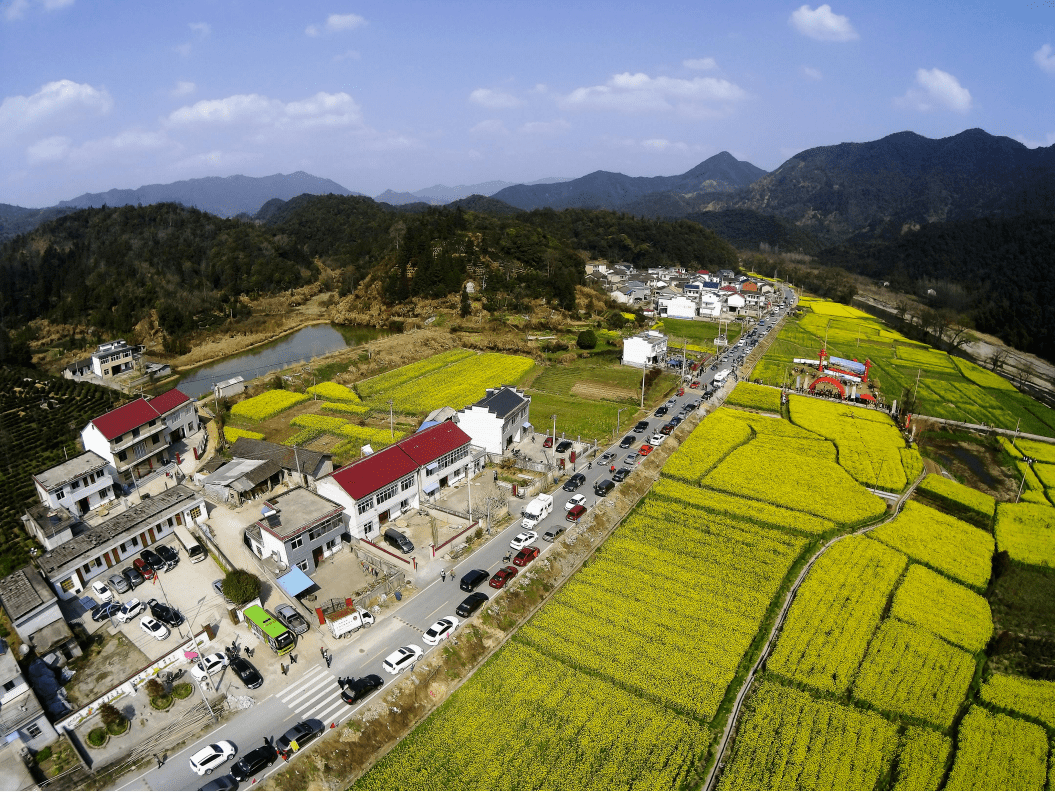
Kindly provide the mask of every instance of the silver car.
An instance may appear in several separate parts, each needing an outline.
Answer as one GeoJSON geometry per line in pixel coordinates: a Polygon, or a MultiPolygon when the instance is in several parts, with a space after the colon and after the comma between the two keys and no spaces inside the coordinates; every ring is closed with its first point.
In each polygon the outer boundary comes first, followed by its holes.
{"type": "Polygon", "coordinates": [[[304,634],[308,631],[309,627],[305,619],[289,604],[285,603],[278,606],[275,610],[275,617],[279,621],[295,634],[300,635],[304,634]]]}

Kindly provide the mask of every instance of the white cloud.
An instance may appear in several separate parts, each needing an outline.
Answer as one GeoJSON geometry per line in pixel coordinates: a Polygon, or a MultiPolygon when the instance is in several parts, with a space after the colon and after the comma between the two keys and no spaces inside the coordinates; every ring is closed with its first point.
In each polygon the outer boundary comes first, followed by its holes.
{"type": "Polygon", "coordinates": [[[196,90],[196,83],[189,81],[177,81],[176,85],[170,92],[170,96],[175,97],[183,97],[193,95],[196,90]]]}
{"type": "Polygon", "coordinates": [[[1022,135],[1016,135],[1015,138],[1030,148],[1046,147],[1055,145],[1055,132],[1048,132],[1045,136],[1045,140],[1041,141],[1028,138],[1022,135]]]}
{"type": "Polygon", "coordinates": [[[306,35],[314,37],[320,36],[324,33],[335,33],[353,30],[358,28],[366,24],[366,20],[361,16],[354,14],[330,14],[324,25],[310,24],[305,30],[306,35]]]}
{"type": "Polygon", "coordinates": [[[332,94],[320,92],[311,97],[287,103],[257,94],[235,95],[221,99],[200,101],[173,111],[166,120],[171,127],[244,125],[248,126],[303,129],[313,127],[362,126],[361,110],[351,96],[344,92],[332,94]]]}
{"type": "Polygon", "coordinates": [[[355,50],[348,50],[345,52],[337,55],[332,58],[333,63],[338,63],[347,60],[355,60],[357,61],[361,59],[361,53],[355,50]]]}
{"type": "Polygon", "coordinates": [[[823,76],[819,70],[812,67],[807,66],[803,66],[803,72],[805,75],[807,77],[814,80],[821,80],[823,76]]]}
{"type": "Polygon", "coordinates": [[[9,96],[0,105],[0,137],[7,137],[19,132],[26,132],[47,124],[62,123],[82,118],[87,115],[103,115],[109,112],[113,105],[113,99],[105,88],[98,89],[86,83],[80,84],[66,79],[45,84],[37,93],[30,96],[9,96]]]}
{"type": "Polygon", "coordinates": [[[137,156],[163,149],[175,150],[178,146],[163,133],[132,129],[115,135],[87,141],[74,147],[68,137],[54,136],[41,140],[26,148],[27,159],[30,164],[37,164],[62,162],[67,167],[87,167],[101,163],[117,161],[126,164],[137,156]]]}
{"type": "Polygon", "coordinates": [[[802,34],[819,41],[843,42],[855,40],[859,37],[852,25],[847,17],[833,13],[830,5],[824,4],[819,6],[814,10],[807,5],[803,5],[792,13],[789,19],[789,24],[802,34]]]}
{"type": "Polygon", "coordinates": [[[662,151],[668,148],[672,145],[670,141],[665,139],[649,139],[641,142],[641,146],[647,149],[655,151],[662,151]]]}
{"type": "Polygon", "coordinates": [[[567,130],[570,126],[568,122],[563,119],[555,119],[557,120],[546,122],[538,121],[525,123],[518,129],[521,133],[534,136],[551,136],[560,134],[567,130]]]}
{"type": "Polygon", "coordinates": [[[469,100],[474,103],[492,109],[504,109],[516,107],[522,104],[522,101],[510,94],[485,88],[479,88],[471,92],[469,96],[469,100]]]}
{"type": "Polygon", "coordinates": [[[510,134],[502,121],[497,119],[491,119],[482,121],[471,128],[469,133],[482,136],[504,136],[510,134]]]}
{"type": "MultiPolygon", "coordinates": [[[[5,18],[9,20],[13,20],[22,18],[31,5],[30,0],[8,0],[8,2],[1,4],[2,12],[5,18]]],[[[36,0],[35,4],[41,7],[46,11],[51,12],[73,5],[74,0],[36,0]]]]}
{"type": "Polygon", "coordinates": [[[953,75],[936,68],[928,70],[920,68],[916,73],[916,86],[909,88],[905,95],[897,99],[896,103],[900,106],[925,112],[937,109],[946,109],[965,114],[971,107],[972,99],[969,91],[961,85],[953,75]]]}
{"type": "Polygon", "coordinates": [[[28,161],[32,164],[57,161],[63,158],[69,150],[71,141],[68,137],[60,136],[54,136],[39,141],[28,147],[26,151],[28,161]]]}
{"type": "Polygon", "coordinates": [[[546,85],[542,83],[538,83],[531,89],[531,93],[543,94],[547,92],[548,89],[546,85]]]}
{"type": "Polygon", "coordinates": [[[712,57],[704,57],[706,58],[692,59],[687,59],[683,61],[683,66],[690,69],[697,70],[712,70],[717,68],[717,61],[712,57]]]}
{"type": "Polygon", "coordinates": [[[189,23],[189,27],[193,33],[195,33],[199,39],[203,39],[211,33],[211,25],[204,22],[199,22],[195,23],[189,23]]]}
{"type": "Polygon", "coordinates": [[[559,102],[562,106],[601,109],[632,113],[675,111],[689,115],[712,115],[727,111],[730,104],[746,99],[746,93],[738,86],[724,79],[709,77],[697,77],[690,80],[666,77],[653,78],[643,73],[632,74],[626,73],[614,75],[605,85],[577,88],[559,102]]]}
{"type": "Polygon", "coordinates": [[[1055,55],[1050,44],[1045,44],[1033,54],[1033,58],[1038,67],[1046,72],[1055,74],[1055,55]]]}

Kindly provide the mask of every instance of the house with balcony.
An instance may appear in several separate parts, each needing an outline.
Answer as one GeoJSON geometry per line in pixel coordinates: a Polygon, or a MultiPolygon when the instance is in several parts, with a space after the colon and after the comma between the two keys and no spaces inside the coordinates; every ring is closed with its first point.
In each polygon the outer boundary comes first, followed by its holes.
{"type": "Polygon", "coordinates": [[[642,367],[660,364],[667,357],[667,336],[656,331],[649,330],[624,340],[622,363],[629,366],[642,367]]]}
{"type": "Polygon", "coordinates": [[[171,442],[177,442],[197,432],[200,426],[194,402],[187,396],[177,389],[172,389],[150,399],[148,403],[163,420],[168,431],[171,442]]]}
{"type": "Polygon", "coordinates": [[[526,432],[532,432],[533,428],[529,422],[530,396],[513,387],[505,386],[499,388],[488,388],[483,399],[462,409],[458,414],[457,426],[469,436],[473,445],[484,448],[488,453],[501,454],[512,444],[520,441],[526,432]]]}
{"type": "Polygon", "coordinates": [[[82,454],[31,477],[41,503],[49,509],[63,508],[78,518],[119,496],[108,468],[106,460],[92,450],[82,454]]]}
{"type": "Polygon", "coordinates": [[[130,346],[122,339],[99,345],[91,357],[91,369],[98,377],[112,377],[133,369],[137,358],[138,349],[130,346]]]}
{"type": "Polygon", "coordinates": [[[247,529],[245,535],[246,542],[259,557],[268,558],[286,568],[295,567],[308,574],[313,573],[323,559],[341,551],[345,524],[341,505],[301,487],[297,487],[265,501],[261,519],[247,529]]]}

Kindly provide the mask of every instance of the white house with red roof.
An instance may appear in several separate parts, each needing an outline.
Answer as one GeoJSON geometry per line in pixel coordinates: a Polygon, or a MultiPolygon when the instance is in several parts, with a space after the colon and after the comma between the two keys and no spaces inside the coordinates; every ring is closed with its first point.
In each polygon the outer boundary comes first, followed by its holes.
{"type": "Polygon", "coordinates": [[[422,498],[464,478],[472,473],[471,438],[452,422],[444,422],[419,432],[385,449],[350,464],[319,480],[316,485],[318,494],[344,507],[347,530],[353,537],[373,540],[380,536],[386,523],[406,512],[419,508],[422,498]]]}
{"type": "Polygon", "coordinates": [[[174,455],[169,451],[172,443],[197,430],[199,424],[193,403],[186,395],[174,389],[149,399],[139,398],[92,420],[80,433],[86,451],[92,451],[104,459],[115,481],[126,487],[133,485],[133,476],[139,478],[168,463],[174,455]]]}

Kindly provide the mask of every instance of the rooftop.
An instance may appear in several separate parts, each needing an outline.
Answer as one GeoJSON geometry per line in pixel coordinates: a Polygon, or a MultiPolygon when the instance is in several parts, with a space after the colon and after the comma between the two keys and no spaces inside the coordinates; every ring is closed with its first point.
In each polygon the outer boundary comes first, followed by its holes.
{"type": "Polygon", "coordinates": [[[265,501],[266,505],[274,509],[277,513],[257,521],[256,525],[279,538],[284,540],[304,531],[343,511],[341,506],[302,487],[298,487],[265,501]]]}
{"type": "Polygon", "coordinates": [[[499,418],[503,418],[514,411],[518,409],[528,401],[524,395],[516,389],[508,386],[504,386],[498,389],[487,389],[487,395],[473,405],[487,410],[493,413],[499,418]]]}
{"type": "Polygon", "coordinates": [[[63,507],[53,509],[41,502],[28,508],[27,513],[39,527],[45,536],[49,538],[53,537],[68,529],[72,529],[78,522],[77,518],[71,515],[69,511],[63,507]]]}
{"type": "Polygon", "coordinates": [[[418,466],[424,466],[440,458],[444,455],[471,442],[471,438],[453,422],[443,422],[438,425],[417,433],[401,441],[396,445],[418,466]]]}
{"type": "Polygon", "coordinates": [[[331,458],[330,454],[299,448],[295,449],[290,447],[261,440],[257,440],[243,437],[236,440],[231,449],[232,456],[240,458],[261,460],[269,459],[274,461],[284,469],[295,471],[299,468],[303,472],[311,472],[317,469],[322,462],[331,458]]]}
{"type": "Polygon", "coordinates": [[[103,435],[107,440],[111,441],[136,428],[142,426],[159,417],[157,413],[146,400],[141,397],[133,401],[94,419],[91,422],[103,435]]]}
{"type": "Polygon", "coordinates": [[[106,461],[93,452],[89,451],[33,476],[34,480],[46,490],[51,491],[74,480],[81,478],[106,466],[106,461]]]}
{"type": "MultiPolygon", "coordinates": [[[[354,499],[359,500],[415,471],[418,466],[415,462],[400,446],[396,445],[356,461],[334,472],[331,477],[354,499]]],[[[443,426],[455,426],[448,421],[413,436],[419,437],[430,433],[443,426]]]]}
{"type": "Polygon", "coordinates": [[[36,569],[26,565],[0,580],[0,600],[10,619],[14,622],[42,605],[57,600],[56,596],[36,569]]]}
{"type": "Polygon", "coordinates": [[[43,572],[50,577],[54,574],[63,570],[65,566],[97,547],[101,550],[111,546],[120,536],[136,532],[145,523],[154,523],[159,514],[167,516],[185,505],[200,499],[198,495],[183,485],[177,485],[133,506],[111,518],[88,528],[81,534],[51,550],[47,551],[36,560],[43,572]]]}
{"type": "Polygon", "coordinates": [[[191,401],[188,396],[174,388],[150,399],[149,404],[159,415],[163,415],[191,401]]]}

